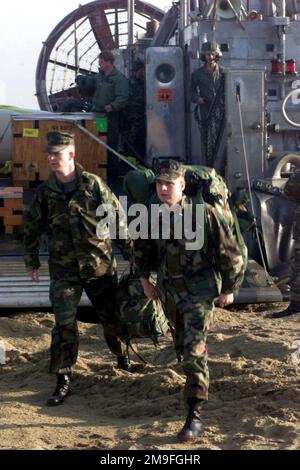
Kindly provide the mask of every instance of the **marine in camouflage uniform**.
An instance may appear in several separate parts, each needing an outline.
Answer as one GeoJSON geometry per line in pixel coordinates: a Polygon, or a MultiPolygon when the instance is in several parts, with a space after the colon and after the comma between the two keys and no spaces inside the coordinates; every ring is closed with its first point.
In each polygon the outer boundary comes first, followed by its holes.
{"type": "Polygon", "coordinates": [[[291,299],[290,304],[284,311],[276,312],[272,315],[272,318],[282,318],[290,316],[294,314],[300,313],[300,169],[297,169],[289,178],[284,188],[284,193],[288,199],[296,204],[293,229],[294,247],[292,266],[291,289],[291,299]]]}
{"type": "MultiPolygon", "coordinates": [[[[108,235],[103,241],[96,236],[96,228],[101,219],[96,213],[98,206],[103,203],[112,204],[117,213],[121,210],[117,199],[102,180],[97,176],[87,172],[79,165],[74,162],[75,153],[73,134],[58,132],[47,133],[48,145],[47,150],[49,162],[53,170],[48,179],[38,187],[35,198],[29,210],[24,235],[25,265],[33,280],[38,281],[39,257],[40,242],[43,234],[47,235],[49,247],[50,297],[55,316],[55,324],[52,334],[50,371],[58,374],[58,386],[67,381],[72,367],[76,362],[78,351],[78,330],[76,320],[77,307],[84,289],[97,313],[99,322],[103,325],[105,339],[112,353],[124,362],[125,346],[118,336],[115,315],[115,297],[117,285],[117,276],[116,261],[112,249],[112,242],[108,235]],[[61,175],[67,161],[66,174],[71,176],[63,181],[61,175]]],[[[124,257],[129,258],[131,251],[131,242],[127,235],[127,227],[124,227],[125,239],[115,241],[122,251],[124,257]]],[[[62,403],[64,397],[57,391],[56,398],[50,397],[48,404],[53,405],[62,403]]],[[[66,387],[68,394],[70,387],[66,387]]]]}
{"type": "MultiPolygon", "coordinates": [[[[129,93],[129,84],[127,78],[119,71],[114,66],[114,55],[109,51],[102,51],[99,56],[99,60],[100,70],[94,79],[95,92],[92,101],[92,111],[101,113],[106,112],[108,121],[108,143],[113,149],[118,150],[120,120],[120,112],[125,109],[128,103],[129,93]]],[[[108,152],[108,162],[109,176],[118,177],[118,159],[112,152],[108,152]]]]}
{"type": "MultiPolygon", "coordinates": [[[[178,355],[183,357],[182,365],[187,377],[184,392],[189,408],[187,419],[185,425],[178,436],[180,440],[188,440],[200,434],[201,428],[199,413],[202,403],[208,399],[209,373],[207,362],[207,335],[213,314],[214,302],[219,296],[219,306],[225,306],[233,301],[233,293],[238,290],[242,282],[244,273],[244,264],[237,240],[228,222],[232,216],[231,212],[224,214],[225,208],[220,204],[212,205],[205,203],[205,224],[204,245],[202,249],[188,250],[186,246],[187,238],[177,239],[174,235],[174,224],[171,217],[171,235],[169,239],[150,240],[138,240],[134,242],[134,250],[135,262],[141,274],[141,279],[146,295],[153,299],[157,294],[147,281],[150,273],[149,261],[150,257],[148,253],[154,250],[152,245],[156,243],[159,262],[158,271],[158,288],[159,296],[163,302],[166,315],[175,327],[175,347],[178,355]]],[[[177,203],[180,203],[182,220],[189,204],[193,204],[193,200],[182,193],[184,187],[183,168],[174,161],[162,162],[156,179],[158,196],[161,202],[165,202],[172,207],[166,198],[162,197],[164,184],[183,185],[177,203]]],[[[197,223],[194,216],[193,224],[197,223]]],[[[169,191],[167,186],[165,192],[169,191]]]]}
{"type": "Polygon", "coordinates": [[[201,58],[205,63],[202,67],[194,71],[191,78],[191,101],[197,104],[195,111],[195,115],[200,127],[201,137],[201,155],[204,160],[206,165],[213,167],[215,157],[217,149],[224,127],[225,108],[224,97],[224,69],[216,62],[222,55],[218,44],[214,42],[204,42],[201,51],[202,53],[201,58]],[[200,117],[198,112],[200,109],[200,117]]]}

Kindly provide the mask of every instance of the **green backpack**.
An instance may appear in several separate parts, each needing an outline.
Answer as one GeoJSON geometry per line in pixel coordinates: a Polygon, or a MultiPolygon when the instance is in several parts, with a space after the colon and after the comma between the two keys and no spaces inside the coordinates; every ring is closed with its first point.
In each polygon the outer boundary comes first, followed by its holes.
{"type": "Polygon", "coordinates": [[[203,166],[186,166],[186,171],[185,175],[186,185],[185,193],[193,199],[195,203],[205,202],[219,209],[225,218],[227,215],[227,222],[236,238],[243,261],[243,270],[246,271],[248,260],[248,250],[241,232],[236,210],[232,197],[223,178],[215,171],[215,169],[203,166]]]}
{"type": "Polygon", "coordinates": [[[131,274],[124,274],[120,279],[116,297],[118,321],[121,333],[120,337],[127,342],[133,339],[142,338],[151,338],[154,344],[158,344],[158,337],[163,336],[169,331],[169,325],[164,313],[161,302],[147,299],[145,295],[139,278],[131,270],[131,274]]]}
{"type": "MultiPolygon", "coordinates": [[[[227,223],[231,228],[236,237],[240,252],[243,259],[243,269],[245,270],[247,266],[248,256],[248,251],[241,232],[235,208],[230,194],[224,179],[212,168],[201,166],[190,166],[186,165],[185,179],[186,183],[185,193],[192,198],[195,203],[203,203],[203,201],[215,207],[222,212],[225,218],[227,214],[227,223]]],[[[124,179],[124,191],[132,203],[159,203],[156,193],[155,184],[155,175],[150,169],[145,170],[133,170],[127,173],[124,179]]],[[[151,261],[153,266],[155,265],[155,252],[151,257],[151,261]]]]}

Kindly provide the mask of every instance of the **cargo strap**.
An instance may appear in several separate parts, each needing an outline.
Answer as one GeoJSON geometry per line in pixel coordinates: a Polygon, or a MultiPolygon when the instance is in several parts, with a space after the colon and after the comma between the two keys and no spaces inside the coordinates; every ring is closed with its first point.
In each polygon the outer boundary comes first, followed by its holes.
{"type": "Polygon", "coordinates": [[[118,152],[106,143],[104,142],[84,127],[75,121],[75,125],[83,132],[98,143],[103,146],[112,153],[118,158],[124,162],[134,170],[138,169],[138,167],[132,163],[123,155],[118,152]]]}
{"type": "MultiPolygon", "coordinates": [[[[139,359],[145,364],[148,364],[146,360],[139,354],[137,352],[133,347],[130,340],[127,340],[126,344],[127,350],[127,354],[129,359],[129,347],[138,358],[139,359]]],[[[154,342],[155,346],[157,345],[154,342]]]]}

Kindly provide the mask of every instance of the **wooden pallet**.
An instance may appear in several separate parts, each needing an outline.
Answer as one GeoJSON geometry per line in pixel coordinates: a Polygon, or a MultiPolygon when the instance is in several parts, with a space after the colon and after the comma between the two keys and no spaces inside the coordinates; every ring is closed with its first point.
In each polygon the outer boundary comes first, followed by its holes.
{"type": "Polygon", "coordinates": [[[6,187],[4,188],[0,188],[0,220],[4,226],[4,230],[5,234],[13,234],[15,227],[21,226],[23,221],[23,213],[24,209],[23,198],[23,187],[6,187]]]}
{"type": "MultiPolygon", "coordinates": [[[[82,165],[86,170],[99,176],[106,180],[107,178],[107,152],[105,147],[96,142],[75,126],[72,121],[64,121],[42,118],[36,120],[23,118],[19,118],[12,121],[13,139],[12,151],[13,171],[13,181],[15,185],[21,185],[26,188],[38,186],[37,184],[47,179],[49,174],[49,169],[47,156],[45,152],[46,142],[46,134],[51,131],[62,131],[71,132],[75,135],[76,161],[82,165]]],[[[107,141],[106,133],[100,132],[96,129],[96,120],[80,120],[81,125],[105,142],[107,141]]]]}

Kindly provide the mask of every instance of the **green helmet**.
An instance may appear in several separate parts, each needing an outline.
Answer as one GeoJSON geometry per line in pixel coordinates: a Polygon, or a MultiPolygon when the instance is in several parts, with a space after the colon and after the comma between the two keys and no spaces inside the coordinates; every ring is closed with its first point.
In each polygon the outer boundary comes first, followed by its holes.
{"type": "Polygon", "coordinates": [[[223,56],[219,45],[217,42],[213,41],[212,42],[208,41],[203,43],[201,49],[201,59],[204,60],[205,60],[205,55],[203,55],[207,52],[212,52],[216,54],[216,58],[218,59],[223,56]]]}

